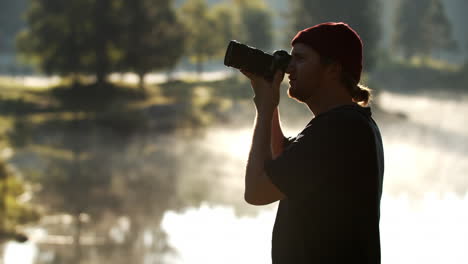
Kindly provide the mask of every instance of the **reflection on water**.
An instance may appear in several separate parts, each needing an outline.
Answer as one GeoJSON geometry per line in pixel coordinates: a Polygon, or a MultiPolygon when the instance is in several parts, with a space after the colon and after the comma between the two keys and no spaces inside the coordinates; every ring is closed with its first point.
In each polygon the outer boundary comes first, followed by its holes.
{"type": "Polygon", "coordinates": [[[5,264],[29,264],[33,263],[34,257],[36,256],[37,250],[36,246],[33,243],[29,242],[22,244],[14,242],[11,242],[6,245],[5,249],[5,253],[4,260],[5,264]]]}
{"type": "MultiPolygon", "coordinates": [[[[468,211],[462,208],[468,208],[468,182],[465,177],[468,166],[468,117],[463,113],[468,113],[468,97],[462,97],[452,100],[435,96],[403,96],[384,92],[381,96],[381,107],[392,112],[402,112],[407,118],[390,115],[376,111],[375,115],[381,127],[386,149],[386,168],[381,223],[382,263],[467,263],[468,253],[465,248],[468,243],[468,211]]],[[[198,263],[202,260],[206,263],[219,263],[221,259],[225,263],[270,263],[270,244],[275,208],[261,209],[259,215],[253,218],[236,218],[232,210],[227,208],[210,208],[205,206],[197,210],[193,210],[182,213],[166,213],[163,222],[163,227],[170,235],[169,241],[179,252],[178,257],[172,259],[170,263],[198,263]]],[[[248,150],[236,145],[243,141],[248,147],[251,132],[249,128],[239,133],[217,131],[217,135],[223,144],[231,144],[233,159],[245,159],[248,150]]],[[[288,130],[298,132],[301,128],[288,128],[288,130]]]]}
{"type": "Polygon", "coordinates": [[[270,251],[271,231],[273,226],[275,215],[275,211],[273,209],[262,211],[255,217],[238,217],[232,208],[223,206],[217,206],[211,207],[205,204],[198,209],[192,209],[182,213],[167,212],[161,225],[170,235],[169,242],[177,248],[178,254],[168,258],[167,263],[173,264],[180,263],[204,263],[208,264],[221,263],[231,264],[244,263],[268,263],[270,258],[270,251]]]}
{"type": "MultiPolygon", "coordinates": [[[[407,118],[376,112],[375,116],[380,124],[386,148],[386,169],[381,221],[382,262],[388,264],[397,263],[466,263],[468,259],[466,248],[468,241],[468,192],[468,182],[465,177],[468,166],[468,117],[463,113],[468,113],[468,97],[462,97],[452,100],[430,96],[403,96],[384,92],[381,96],[382,107],[389,111],[404,113],[407,118]]],[[[165,215],[162,226],[170,235],[170,242],[179,252],[178,257],[172,258],[170,263],[270,263],[270,244],[275,208],[259,209],[258,216],[251,218],[236,218],[232,209],[221,207],[204,207],[177,214],[170,212],[165,215]]],[[[237,159],[246,157],[249,148],[238,151],[237,143],[244,141],[247,146],[250,141],[250,128],[239,133],[217,131],[217,135],[223,144],[231,144],[232,155],[237,159]]],[[[288,128],[288,130],[298,132],[300,128],[288,128]]]]}
{"type": "MultiPolygon", "coordinates": [[[[468,195],[461,198],[452,193],[445,194],[440,197],[433,193],[428,193],[415,204],[407,195],[400,195],[396,197],[386,195],[382,201],[381,237],[382,251],[382,264],[403,263],[414,263],[437,264],[444,263],[463,264],[468,260],[468,253],[465,248],[468,243],[468,229],[465,225],[468,221],[468,211],[461,208],[468,208],[468,195]]],[[[248,264],[263,263],[271,263],[270,254],[271,234],[276,210],[269,210],[261,211],[257,217],[236,217],[232,209],[225,207],[215,207],[211,208],[205,205],[198,209],[189,210],[184,213],[177,214],[172,212],[166,214],[163,221],[163,227],[170,235],[169,242],[178,250],[178,254],[167,259],[169,264],[198,263],[214,264],[221,263],[244,263],[248,264]]]]}
{"type": "Polygon", "coordinates": [[[384,93],[382,97],[386,109],[402,111],[407,115],[409,119],[392,122],[381,122],[386,157],[385,188],[389,194],[406,193],[414,198],[420,198],[427,192],[455,192],[463,197],[468,189],[468,180],[465,176],[468,169],[468,118],[468,97],[463,95],[451,100],[437,95],[417,96],[403,96],[384,93]]]}
{"type": "MultiPolygon", "coordinates": [[[[467,263],[468,224],[468,181],[465,176],[468,169],[468,117],[468,96],[453,98],[436,94],[412,96],[383,92],[380,107],[391,112],[400,112],[404,115],[395,115],[375,110],[375,116],[380,125],[385,146],[386,166],[381,221],[382,263],[388,264],[421,263],[467,263]]],[[[276,206],[256,207],[246,205],[243,201],[243,174],[251,137],[251,122],[244,126],[211,128],[202,139],[191,141],[180,141],[163,138],[164,146],[171,146],[173,157],[180,156],[177,160],[177,179],[175,189],[179,198],[198,202],[185,202],[191,209],[167,207],[161,217],[161,229],[168,234],[167,242],[175,250],[166,254],[162,263],[174,264],[193,263],[270,263],[270,242],[276,206]]],[[[16,244],[10,244],[7,249],[6,264],[19,264],[19,257],[34,253],[34,245],[22,246],[21,254],[16,244]]],[[[147,263],[158,263],[156,257],[148,253],[147,263]]],[[[296,133],[300,131],[301,127],[286,127],[286,131],[296,133]]],[[[146,240],[153,239],[149,235],[146,240]]],[[[142,162],[152,162],[148,159],[142,162]]]]}
{"type": "Polygon", "coordinates": [[[381,208],[382,212],[381,219],[382,264],[399,263],[403,264],[418,263],[433,264],[446,263],[457,264],[468,263],[468,252],[466,248],[468,241],[468,228],[466,224],[468,220],[468,195],[461,197],[451,193],[438,194],[428,192],[420,199],[416,201],[406,195],[392,196],[388,195],[383,197],[381,208]]]}
{"type": "MultiPolygon", "coordinates": [[[[392,196],[384,196],[382,203],[381,234],[382,252],[382,264],[403,263],[414,263],[437,264],[444,263],[459,264],[466,263],[468,256],[466,249],[468,242],[468,229],[465,225],[468,221],[468,202],[468,195],[462,198],[452,193],[447,193],[441,196],[434,193],[428,193],[416,203],[406,195],[392,196]]],[[[234,264],[241,263],[249,264],[262,263],[271,263],[270,254],[271,233],[275,215],[275,209],[261,210],[256,217],[238,217],[232,207],[220,206],[210,206],[204,203],[199,209],[190,209],[182,213],[166,212],[162,222],[162,227],[169,235],[169,243],[178,251],[167,255],[162,263],[172,264],[195,263],[215,264],[220,263],[234,264]]],[[[34,245],[11,244],[7,249],[6,264],[30,264],[34,253],[34,245]]]]}

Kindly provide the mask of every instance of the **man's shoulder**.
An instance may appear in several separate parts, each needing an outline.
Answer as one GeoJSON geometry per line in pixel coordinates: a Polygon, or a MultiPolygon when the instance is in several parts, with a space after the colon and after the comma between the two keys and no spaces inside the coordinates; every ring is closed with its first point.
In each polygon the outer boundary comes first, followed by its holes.
{"type": "Polygon", "coordinates": [[[340,129],[353,130],[368,129],[376,125],[371,116],[371,110],[369,107],[365,107],[350,105],[344,105],[333,109],[319,115],[312,122],[314,126],[319,127],[330,130],[331,129],[340,129]]]}
{"type": "Polygon", "coordinates": [[[364,107],[356,105],[342,105],[344,106],[339,106],[317,116],[316,119],[321,121],[325,120],[329,122],[334,121],[360,121],[369,122],[372,114],[370,107],[364,107]]]}

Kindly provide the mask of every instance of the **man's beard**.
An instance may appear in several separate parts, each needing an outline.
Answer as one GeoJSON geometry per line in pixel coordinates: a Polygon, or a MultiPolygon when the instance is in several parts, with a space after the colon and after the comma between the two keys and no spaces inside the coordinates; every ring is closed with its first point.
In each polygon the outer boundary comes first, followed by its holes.
{"type": "Polygon", "coordinates": [[[310,98],[310,95],[306,94],[300,90],[296,88],[290,87],[289,88],[287,92],[289,97],[298,101],[299,102],[303,103],[310,98]]]}

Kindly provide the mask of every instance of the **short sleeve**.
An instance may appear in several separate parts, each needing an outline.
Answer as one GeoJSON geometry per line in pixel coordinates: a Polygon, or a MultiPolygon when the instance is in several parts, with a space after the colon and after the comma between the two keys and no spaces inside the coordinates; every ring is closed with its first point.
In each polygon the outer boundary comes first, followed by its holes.
{"type": "Polygon", "coordinates": [[[273,184],[289,198],[298,198],[315,193],[335,193],[340,191],[345,183],[345,175],[354,169],[354,164],[356,160],[353,155],[359,155],[359,153],[354,153],[354,150],[359,148],[358,143],[362,135],[361,126],[341,118],[330,117],[332,118],[322,118],[313,123],[294,139],[281,155],[273,160],[265,161],[265,170],[267,175],[271,180],[273,184]]]}

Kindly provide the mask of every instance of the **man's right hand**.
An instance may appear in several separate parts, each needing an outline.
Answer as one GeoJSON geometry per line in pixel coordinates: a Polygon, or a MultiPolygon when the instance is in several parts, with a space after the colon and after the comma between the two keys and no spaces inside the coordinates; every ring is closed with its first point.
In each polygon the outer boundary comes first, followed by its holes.
{"type": "Polygon", "coordinates": [[[248,72],[241,70],[241,71],[246,77],[250,79],[252,88],[255,94],[254,101],[258,113],[260,114],[264,112],[267,114],[271,115],[278,105],[280,96],[279,95],[280,85],[284,77],[284,72],[277,71],[272,82],[267,81],[266,79],[261,76],[248,72]]]}

